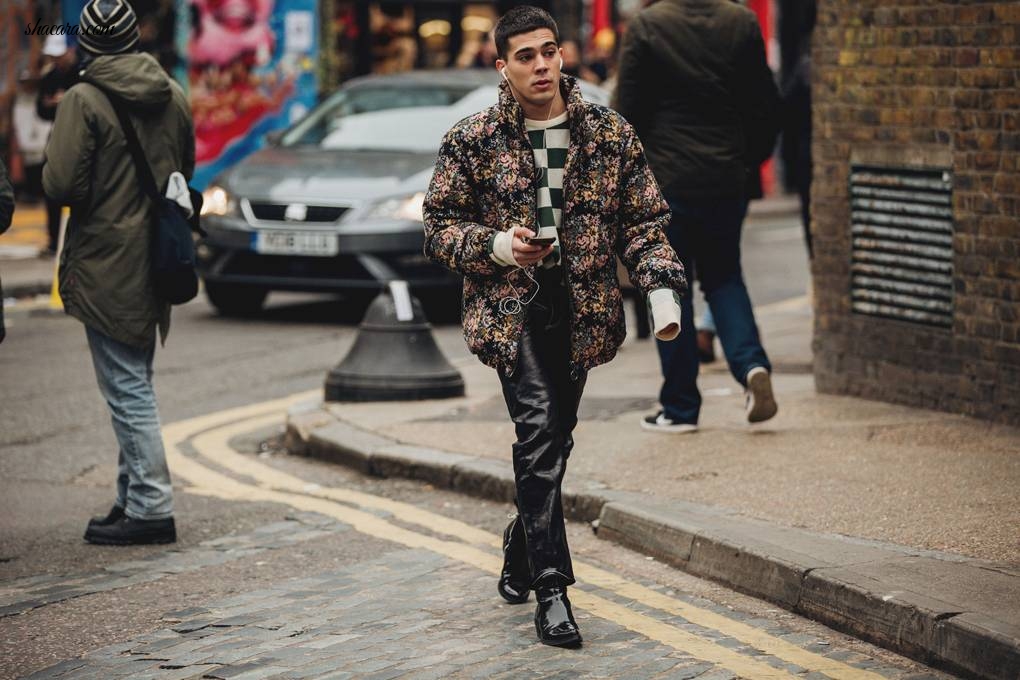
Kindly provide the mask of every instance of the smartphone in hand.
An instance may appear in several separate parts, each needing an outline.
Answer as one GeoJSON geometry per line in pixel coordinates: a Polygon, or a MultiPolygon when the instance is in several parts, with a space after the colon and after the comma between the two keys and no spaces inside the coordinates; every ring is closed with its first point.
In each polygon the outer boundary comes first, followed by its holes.
{"type": "Polygon", "coordinates": [[[522,241],[527,244],[543,247],[551,245],[555,242],[555,237],[551,236],[547,237],[522,237],[522,241]]]}

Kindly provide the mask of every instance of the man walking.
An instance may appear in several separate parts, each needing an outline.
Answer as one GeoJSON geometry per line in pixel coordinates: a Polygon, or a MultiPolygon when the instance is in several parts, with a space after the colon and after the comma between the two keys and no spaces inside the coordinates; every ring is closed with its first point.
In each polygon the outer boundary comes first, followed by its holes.
{"type": "Polygon", "coordinates": [[[497,104],[458,123],[444,138],[424,209],[425,255],[464,276],[464,330],[467,344],[483,363],[497,370],[517,438],[513,451],[518,514],[504,533],[504,566],[497,590],[509,603],[523,603],[534,588],[538,602],[534,623],[541,643],[557,646],[578,646],[582,640],[565,589],[575,582],[564,528],[561,487],[587,371],[613,358],[626,333],[615,266],[619,254],[636,285],[653,296],[657,306],[655,326],[660,337],[676,337],[679,318],[678,296],[687,289],[682,267],[662,230],[670,216],[631,126],[616,113],[583,100],[576,80],[563,74],[557,25],[545,10],[521,5],[502,16],[495,29],[496,66],[503,76],[497,104]]]}
{"type": "Polygon", "coordinates": [[[85,59],[80,82],[67,91],[60,102],[46,153],[43,180],[47,196],[73,208],[59,271],[60,293],[67,313],[83,321],[100,389],[111,411],[113,427],[120,448],[115,503],[107,516],[90,520],[84,539],[101,544],[166,543],[176,541],[171,483],[166,461],[152,379],[156,329],[164,342],[169,328],[170,307],[154,295],[149,274],[150,202],[143,189],[113,104],[123,107],[144,145],[145,154],[157,183],[164,183],[172,171],[180,171],[189,178],[194,168],[194,135],[186,96],[150,55],[135,52],[139,37],[135,13],[125,0],[90,0],[82,10],[80,43],[85,59]]]}
{"type": "MultiPolygon", "coordinates": [[[[673,213],[666,233],[689,271],[693,267],[711,311],[731,373],[746,390],[746,418],[753,423],[770,419],[777,411],[770,378],[771,366],[762,346],[740,265],[740,236],[747,208],[746,179],[771,152],[777,135],[778,92],[766,62],[761,33],[754,13],[732,0],[661,0],[639,12],[628,25],[620,63],[617,108],[632,123],[648,150],[648,159],[673,213]]],[[[682,332],[678,343],[657,343],[664,381],[660,394],[661,411],[643,419],[642,426],[653,431],[680,433],[696,431],[702,401],[696,383],[699,360],[691,297],[682,300],[682,332]]]]}

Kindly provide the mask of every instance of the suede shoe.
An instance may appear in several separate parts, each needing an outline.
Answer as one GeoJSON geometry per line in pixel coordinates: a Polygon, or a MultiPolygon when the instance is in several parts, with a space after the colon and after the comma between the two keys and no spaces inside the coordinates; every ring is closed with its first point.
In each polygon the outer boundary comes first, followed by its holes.
{"type": "Polygon", "coordinates": [[[745,395],[746,405],[746,415],[749,423],[755,423],[762,422],[771,418],[777,413],[778,408],[773,391],[769,373],[764,367],[758,366],[753,368],[747,373],[746,380],[747,387],[745,395]]]}
{"type": "Polygon", "coordinates": [[[107,526],[117,521],[121,518],[125,516],[124,508],[118,505],[114,504],[106,516],[95,516],[90,519],[88,525],[89,527],[98,526],[107,526]]]}
{"type": "Polygon", "coordinates": [[[172,517],[164,519],[152,520],[136,520],[125,515],[112,523],[104,526],[98,525],[89,525],[85,533],[84,538],[87,542],[102,545],[131,545],[172,543],[176,541],[176,534],[174,521],[172,517]]]}
{"type": "Polygon", "coordinates": [[[567,597],[567,589],[563,587],[551,587],[536,589],[536,598],[538,603],[535,615],[535,627],[540,642],[549,646],[575,648],[581,646],[582,640],[577,624],[573,617],[570,603],[567,597]]]}
{"type": "Polygon", "coordinates": [[[504,562],[497,588],[500,595],[510,604],[520,604],[526,602],[529,596],[530,572],[526,548],[526,540],[522,520],[517,514],[504,531],[503,542],[504,562]]]}

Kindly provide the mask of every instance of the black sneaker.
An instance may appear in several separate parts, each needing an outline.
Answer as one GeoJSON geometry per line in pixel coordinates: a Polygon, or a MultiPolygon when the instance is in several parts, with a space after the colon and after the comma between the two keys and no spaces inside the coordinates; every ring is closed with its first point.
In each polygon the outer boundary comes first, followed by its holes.
{"type": "Polygon", "coordinates": [[[125,516],[124,508],[118,505],[114,504],[106,516],[95,516],[90,519],[88,525],[89,527],[98,526],[107,526],[117,521],[121,518],[125,516]]]}
{"type": "Polygon", "coordinates": [[[664,411],[659,410],[657,413],[644,417],[641,422],[642,428],[647,430],[668,433],[680,434],[685,433],[692,433],[698,430],[697,424],[679,422],[671,419],[665,416],[664,411]]]}
{"type": "Polygon", "coordinates": [[[131,545],[172,543],[176,541],[176,535],[174,519],[170,518],[154,520],[136,520],[125,515],[108,525],[89,525],[83,538],[88,542],[101,545],[131,545]]]}

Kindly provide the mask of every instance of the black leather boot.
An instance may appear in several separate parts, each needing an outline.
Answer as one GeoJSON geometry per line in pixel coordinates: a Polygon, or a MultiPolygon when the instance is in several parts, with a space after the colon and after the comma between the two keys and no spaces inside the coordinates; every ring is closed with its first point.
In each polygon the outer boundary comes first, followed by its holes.
{"type": "Polygon", "coordinates": [[[540,642],[547,645],[559,647],[579,647],[583,642],[576,622],[573,617],[570,603],[567,597],[567,589],[563,587],[549,587],[536,589],[536,597],[538,604],[535,616],[535,625],[540,642]]]}
{"type": "Polygon", "coordinates": [[[89,527],[98,526],[108,526],[118,521],[125,515],[123,507],[118,505],[114,504],[106,516],[99,516],[93,517],[89,520],[88,525],[89,527]]]}
{"type": "Polygon", "coordinates": [[[175,523],[172,517],[164,519],[150,520],[136,520],[125,515],[108,525],[89,524],[83,538],[90,543],[102,545],[131,545],[172,543],[176,541],[175,523]]]}
{"type": "Polygon", "coordinates": [[[527,554],[526,541],[522,520],[518,514],[504,530],[503,542],[504,562],[497,588],[500,595],[510,604],[522,604],[529,598],[530,570],[527,554]]]}

